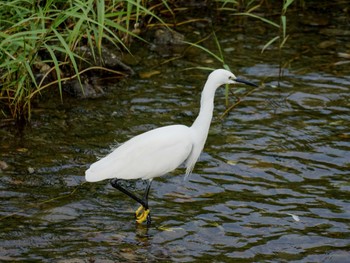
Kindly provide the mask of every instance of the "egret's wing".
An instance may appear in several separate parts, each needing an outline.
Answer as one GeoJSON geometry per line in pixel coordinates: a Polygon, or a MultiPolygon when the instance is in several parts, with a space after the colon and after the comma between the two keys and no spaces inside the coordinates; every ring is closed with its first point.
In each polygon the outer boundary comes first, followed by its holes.
{"type": "Polygon", "coordinates": [[[91,182],[103,180],[108,178],[137,179],[139,178],[148,179],[162,175],[175,169],[186,160],[192,149],[193,140],[189,128],[182,125],[173,125],[160,128],[144,133],[133,138],[126,142],[111,153],[93,164],[86,172],[86,180],[91,182]]]}

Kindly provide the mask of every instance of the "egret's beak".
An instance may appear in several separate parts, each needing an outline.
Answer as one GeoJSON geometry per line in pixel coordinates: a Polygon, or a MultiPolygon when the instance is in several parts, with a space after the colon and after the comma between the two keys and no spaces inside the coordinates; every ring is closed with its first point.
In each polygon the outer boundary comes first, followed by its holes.
{"type": "Polygon", "coordinates": [[[245,84],[251,86],[257,87],[259,86],[251,82],[238,78],[236,78],[235,81],[236,82],[245,84]]]}

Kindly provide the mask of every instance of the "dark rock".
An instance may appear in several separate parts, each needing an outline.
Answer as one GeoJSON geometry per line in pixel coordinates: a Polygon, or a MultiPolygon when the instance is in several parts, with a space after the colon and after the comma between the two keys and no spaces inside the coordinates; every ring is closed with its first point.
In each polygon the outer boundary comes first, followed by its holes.
{"type": "Polygon", "coordinates": [[[153,33],[151,49],[152,50],[156,52],[162,56],[167,57],[182,54],[187,45],[184,42],[185,36],[180,33],[175,31],[168,28],[162,27],[163,28],[159,28],[152,32],[153,33]]]}

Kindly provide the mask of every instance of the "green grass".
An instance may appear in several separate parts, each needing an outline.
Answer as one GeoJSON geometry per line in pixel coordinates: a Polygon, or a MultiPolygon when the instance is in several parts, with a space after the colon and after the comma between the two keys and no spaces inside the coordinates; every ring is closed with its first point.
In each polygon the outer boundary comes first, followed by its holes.
{"type": "Polygon", "coordinates": [[[126,1],[84,0],[65,1],[55,0],[39,1],[19,0],[0,1],[0,94],[0,106],[2,114],[17,120],[29,120],[31,116],[32,100],[48,87],[57,86],[62,97],[62,76],[73,75],[79,79],[80,72],[85,69],[81,65],[81,61],[87,62],[77,50],[82,45],[88,46],[96,62],[101,53],[102,45],[107,42],[129,53],[126,37],[140,38],[133,32],[132,27],[140,19],[147,16],[152,18],[159,22],[165,24],[162,20],[139,1],[130,0],[126,1]],[[53,85],[48,85],[49,81],[53,85]]]}

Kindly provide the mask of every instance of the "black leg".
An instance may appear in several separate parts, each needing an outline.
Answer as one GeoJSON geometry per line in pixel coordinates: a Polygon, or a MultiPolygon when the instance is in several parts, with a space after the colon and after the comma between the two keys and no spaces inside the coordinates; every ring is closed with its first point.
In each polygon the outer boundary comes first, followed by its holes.
{"type": "MultiPolygon", "coordinates": [[[[130,197],[147,209],[148,209],[148,201],[146,202],[142,199],[137,196],[131,192],[124,188],[119,184],[119,180],[121,179],[114,178],[116,179],[112,179],[110,182],[112,186],[130,197]]],[[[149,192],[149,189],[148,190],[149,192]]],[[[147,195],[148,197],[148,194],[147,195]]]]}
{"type": "Polygon", "coordinates": [[[148,197],[150,189],[152,183],[152,179],[150,179],[150,181],[149,179],[144,193],[143,200],[147,207],[145,208],[148,208],[148,197]]]}
{"type": "Polygon", "coordinates": [[[119,190],[133,199],[137,202],[141,204],[141,208],[137,209],[135,215],[138,223],[142,223],[146,218],[147,225],[151,225],[151,217],[149,212],[148,201],[148,197],[152,181],[152,179],[149,180],[146,187],[144,194],[142,199],[137,196],[123,187],[119,184],[119,179],[115,178],[110,181],[111,185],[115,188],[119,190]]]}
{"type": "MultiPolygon", "coordinates": [[[[147,206],[146,210],[147,208],[148,210],[148,197],[150,189],[152,183],[152,179],[150,179],[147,184],[147,187],[146,187],[143,199],[145,203],[147,206]]],[[[146,220],[148,227],[151,223],[151,217],[150,212],[147,216],[147,222],[146,220]]]]}

